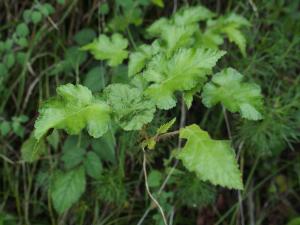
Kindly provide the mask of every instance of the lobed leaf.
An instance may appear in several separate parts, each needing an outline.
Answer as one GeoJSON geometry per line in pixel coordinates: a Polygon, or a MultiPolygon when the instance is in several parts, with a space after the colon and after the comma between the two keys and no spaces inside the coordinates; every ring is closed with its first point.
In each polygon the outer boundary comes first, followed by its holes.
{"type": "Polygon", "coordinates": [[[91,54],[98,60],[108,60],[108,65],[112,66],[116,66],[122,63],[124,59],[128,58],[128,51],[124,49],[126,49],[128,45],[128,41],[121,35],[117,33],[114,33],[111,38],[103,34],[99,36],[99,38],[95,40],[91,43],[86,45],[81,48],[83,50],[90,51],[91,54]]]}
{"type": "Polygon", "coordinates": [[[143,125],[148,123],[152,121],[154,115],[155,109],[155,105],[148,99],[144,97],[142,91],[137,88],[131,87],[125,84],[112,84],[107,87],[104,92],[106,96],[108,102],[112,108],[114,117],[120,126],[125,130],[137,130],[141,129],[143,125]]]}
{"type": "Polygon", "coordinates": [[[199,48],[195,50],[191,49],[180,49],[169,61],[164,55],[160,54],[154,57],[148,65],[143,74],[144,78],[149,82],[153,82],[153,84],[148,87],[145,92],[156,104],[161,109],[170,109],[176,105],[176,100],[174,94],[177,91],[187,91],[192,89],[200,84],[203,84],[208,74],[210,74],[213,67],[216,63],[225,53],[224,51],[199,48]]]}
{"type": "Polygon", "coordinates": [[[214,75],[211,81],[204,86],[202,96],[204,105],[208,107],[212,107],[218,103],[222,103],[230,112],[239,112],[243,118],[254,120],[258,120],[262,119],[262,115],[260,112],[263,104],[261,92],[260,88],[258,85],[251,83],[246,83],[242,82],[243,76],[236,70],[232,68],[227,68],[218,73],[214,75]]]}
{"type": "Polygon", "coordinates": [[[100,137],[107,131],[110,121],[110,107],[104,102],[95,98],[89,89],[81,85],[65,84],[67,85],[62,85],[57,88],[57,92],[58,96],[48,101],[40,108],[39,112],[40,114],[35,124],[35,130],[34,132],[35,138],[39,140],[42,137],[52,128],[63,129],[70,134],[78,134],[82,129],[86,127],[89,134],[94,137],[100,137]]]}

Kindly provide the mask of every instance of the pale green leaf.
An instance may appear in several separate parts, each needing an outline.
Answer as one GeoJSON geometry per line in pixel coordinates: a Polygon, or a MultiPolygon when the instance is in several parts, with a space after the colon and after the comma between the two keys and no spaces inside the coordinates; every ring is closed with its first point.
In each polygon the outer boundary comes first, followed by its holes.
{"type": "Polygon", "coordinates": [[[241,177],[241,173],[238,168],[238,165],[236,161],[234,151],[231,147],[229,141],[217,140],[211,139],[208,133],[204,131],[199,127],[194,124],[184,128],[180,130],[180,137],[188,140],[187,141],[183,149],[179,152],[177,157],[182,161],[184,166],[191,172],[195,172],[200,179],[204,181],[208,181],[215,185],[219,185],[230,188],[238,189],[243,190],[243,185],[241,177]]]}
{"type": "Polygon", "coordinates": [[[159,51],[159,46],[157,42],[155,42],[151,45],[144,45],[140,46],[136,52],[131,53],[129,57],[128,70],[128,76],[130,77],[138,73],[144,68],[146,64],[151,58],[151,57],[159,51]]]}
{"type": "Polygon", "coordinates": [[[204,33],[200,35],[202,40],[201,40],[204,45],[208,47],[216,47],[223,44],[223,40],[227,35],[229,41],[235,43],[239,48],[242,54],[246,56],[246,39],[242,33],[241,28],[245,27],[249,27],[250,25],[249,21],[243,17],[233,13],[220,17],[215,20],[209,20],[207,23],[207,27],[204,33]]]}
{"type": "Polygon", "coordinates": [[[166,25],[163,30],[162,35],[161,33],[161,38],[165,43],[167,48],[167,52],[168,56],[170,55],[178,49],[182,47],[188,46],[192,44],[194,40],[191,36],[199,29],[197,25],[178,26],[174,25],[166,25]]]}
{"type": "Polygon", "coordinates": [[[161,18],[157,20],[147,28],[147,32],[150,36],[155,37],[160,36],[163,31],[164,27],[167,25],[169,25],[169,23],[168,19],[163,17],[164,18],[161,18]]]}
{"type": "Polygon", "coordinates": [[[141,129],[143,125],[148,123],[152,121],[155,110],[154,104],[143,96],[142,91],[138,89],[125,84],[112,84],[107,87],[104,92],[107,98],[109,104],[112,108],[114,116],[119,125],[125,130],[137,130],[141,129]]]}
{"type": "Polygon", "coordinates": [[[84,169],[81,165],[81,167],[76,168],[67,172],[58,172],[54,178],[53,183],[53,185],[50,190],[54,208],[60,214],[61,214],[67,210],[75,203],[76,203],[84,192],[86,187],[86,181],[84,169]]]}
{"type": "Polygon", "coordinates": [[[176,118],[173,118],[173,119],[166,123],[160,126],[157,130],[156,134],[158,135],[166,133],[174,124],[176,120],[176,118]]]}
{"type": "Polygon", "coordinates": [[[207,107],[212,107],[218,103],[222,103],[226,109],[227,109],[231,112],[237,112],[241,113],[242,117],[248,119],[253,120],[257,120],[262,119],[261,111],[263,103],[262,98],[260,87],[254,83],[250,83],[242,82],[243,76],[239,72],[232,68],[227,68],[218,73],[214,75],[211,81],[204,86],[202,94],[203,102],[207,107]]]}
{"type": "Polygon", "coordinates": [[[229,41],[234,43],[238,46],[240,50],[244,57],[246,54],[246,40],[243,34],[237,29],[233,27],[227,27],[223,29],[223,32],[226,33],[227,37],[228,37],[229,41]]]}
{"type": "Polygon", "coordinates": [[[174,14],[174,21],[176,25],[186,26],[187,25],[197,23],[197,22],[209,19],[215,16],[216,15],[206,8],[202,6],[194,6],[196,7],[191,7],[180,10],[174,14]]]}
{"type": "Polygon", "coordinates": [[[39,111],[40,114],[35,124],[35,136],[38,140],[47,133],[49,129],[54,128],[59,129],[63,129],[70,134],[78,134],[82,129],[86,127],[89,134],[94,137],[100,137],[107,131],[110,121],[110,107],[106,103],[95,98],[89,89],[81,85],[66,84],[58,87],[57,92],[58,96],[44,103],[44,104],[39,111]]]}
{"type": "Polygon", "coordinates": [[[128,45],[128,41],[121,35],[117,33],[114,33],[111,38],[103,34],[99,36],[99,38],[95,40],[91,43],[86,45],[81,48],[83,50],[89,51],[93,55],[95,59],[100,60],[108,60],[108,65],[112,66],[116,66],[122,63],[124,59],[128,58],[128,51],[124,49],[126,49],[128,45]]]}
{"type": "Polygon", "coordinates": [[[164,55],[160,54],[156,56],[151,60],[143,74],[144,78],[149,82],[153,82],[145,92],[156,104],[161,109],[170,109],[176,105],[176,100],[174,94],[177,91],[188,91],[205,82],[207,78],[207,75],[211,73],[211,69],[216,65],[216,62],[226,53],[223,51],[197,48],[199,49],[180,49],[169,61],[164,55]]]}

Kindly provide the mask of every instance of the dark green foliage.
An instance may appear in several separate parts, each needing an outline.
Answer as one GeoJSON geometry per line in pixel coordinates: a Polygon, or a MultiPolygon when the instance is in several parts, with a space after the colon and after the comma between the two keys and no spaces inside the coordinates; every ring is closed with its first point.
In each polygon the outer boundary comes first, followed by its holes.
{"type": "Polygon", "coordinates": [[[111,203],[120,206],[124,205],[127,199],[127,191],[123,179],[117,171],[111,170],[107,170],[103,171],[102,175],[98,180],[94,182],[95,187],[98,198],[107,203],[111,203]]]}
{"type": "Polygon", "coordinates": [[[176,177],[177,189],[176,195],[178,198],[180,202],[180,204],[191,207],[200,208],[201,208],[214,203],[216,199],[216,188],[210,184],[207,183],[199,180],[193,173],[188,173],[190,174],[183,174],[179,176],[176,177]]]}

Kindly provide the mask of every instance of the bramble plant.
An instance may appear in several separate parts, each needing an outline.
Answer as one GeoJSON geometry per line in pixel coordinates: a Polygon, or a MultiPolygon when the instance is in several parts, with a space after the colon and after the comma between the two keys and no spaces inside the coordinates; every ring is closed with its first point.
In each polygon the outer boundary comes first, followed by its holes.
{"type": "MultiPolygon", "coordinates": [[[[80,50],[90,52],[96,60],[105,60],[109,66],[114,67],[120,64],[128,57],[128,75],[130,80],[128,84],[120,83],[108,84],[100,94],[94,94],[86,87],[80,84],[67,84],[57,87],[57,95],[43,103],[39,110],[39,116],[35,124],[34,136],[30,140],[30,145],[35,146],[31,152],[26,148],[25,160],[32,161],[38,158],[43,152],[42,144],[52,129],[64,129],[69,135],[80,134],[85,128],[89,135],[95,138],[101,137],[112,130],[115,126],[124,131],[139,130],[144,138],[141,144],[143,151],[154,149],[157,142],[163,137],[176,134],[187,141],[182,149],[175,151],[175,156],[189,172],[195,173],[199,180],[233,189],[243,190],[242,174],[239,169],[234,150],[229,140],[215,140],[197,124],[192,124],[185,127],[180,127],[179,131],[167,132],[175,122],[175,119],[162,125],[152,137],[143,134],[147,125],[152,122],[157,110],[168,110],[177,106],[179,96],[183,99],[187,107],[192,107],[194,96],[201,96],[203,104],[209,108],[219,104],[232,113],[238,113],[244,118],[250,120],[262,120],[263,102],[260,87],[255,84],[244,81],[243,75],[233,68],[226,68],[214,74],[213,70],[217,63],[227,53],[219,49],[225,38],[237,45],[242,55],[246,55],[246,41],[240,29],[251,25],[246,19],[233,13],[219,17],[207,9],[201,6],[182,8],[170,18],[162,18],[153,23],[147,30],[148,36],[155,39],[151,44],[143,44],[132,52],[128,51],[128,42],[121,34],[115,33],[110,36],[102,34],[91,43],[83,46],[80,50]]],[[[55,178],[51,190],[51,194],[55,209],[61,214],[71,207],[80,197],[85,190],[86,182],[86,174],[95,179],[100,178],[97,172],[102,170],[101,160],[92,151],[85,155],[79,148],[69,151],[74,160],[66,173],[59,172],[55,178]]]]}

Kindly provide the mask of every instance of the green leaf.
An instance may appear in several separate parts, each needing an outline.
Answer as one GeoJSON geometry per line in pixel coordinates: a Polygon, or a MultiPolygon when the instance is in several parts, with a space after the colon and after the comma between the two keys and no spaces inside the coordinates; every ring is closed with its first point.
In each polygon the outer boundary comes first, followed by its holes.
{"type": "Polygon", "coordinates": [[[203,84],[201,83],[200,83],[192,89],[184,92],[183,94],[183,98],[186,105],[189,110],[192,105],[192,104],[194,97],[195,94],[200,91],[203,84]]]}
{"type": "Polygon", "coordinates": [[[116,142],[114,134],[110,129],[107,133],[100,138],[94,139],[92,141],[92,147],[93,151],[97,153],[101,159],[102,160],[108,161],[114,163],[116,162],[115,152],[116,142]]]}
{"type": "Polygon", "coordinates": [[[176,100],[174,94],[177,91],[187,91],[192,89],[200,84],[202,84],[207,80],[207,75],[211,73],[211,69],[216,65],[216,62],[226,53],[223,51],[197,48],[199,49],[180,49],[169,61],[164,55],[160,54],[156,56],[151,60],[143,74],[144,77],[147,81],[152,83],[145,92],[156,104],[161,109],[170,109],[176,105],[176,100]]]}
{"type": "Polygon", "coordinates": [[[22,145],[21,149],[21,153],[22,159],[26,162],[33,162],[39,158],[42,154],[46,152],[46,148],[45,144],[43,140],[38,141],[34,136],[30,136],[22,145]]]}
{"type": "Polygon", "coordinates": [[[64,163],[65,168],[68,169],[74,168],[74,167],[78,165],[84,160],[84,156],[86,152],[85,149],[75,145],[71,147],[73,148],[64,148],[63,154],[61,158],[61,159],[64,163]]]}
{"type": "Polygon", "coordinates": [[[162,176],[161,172],[157,170],[153,170],[149,173],[148,180],[149,187],[159,187],[161,183],[163,177],[162,176]]]}
{"type": "Polygon", "coordinates": [[[81,85],[66,84],[58,87],[57,92],[58,96],[44,103],[44,104],[39,111],[40,114],[35,124],[35,136],[38,140],[47,133],[49,129],[54,128],[59,129],[63,129],[70,134],[78,134],[83,128],[87,127],[88,133],[94,137],[100,137],[107,131],[110,121],[110,107],[104,102],[95,98],[89,89],[81,85]]]}
{"type": "Polygon", "coordinates": [[[101,66],[96,66],[88,71],[88,73],[86,74],[83,82],[84,86],[88,87],[92,92],[98,92],[102,90],[105,86],[106,85],[105,76],[105,68],[101,66]]]}
{"type": "Polygon", "coordinates": [[[111,83],[116,83],[129,84],[130,80],[128,76],[128,66],[127,66],[123,64],[111,68],[111,74],[112,78],[111,79],[111,83]]]}
{"type": "Polygon", "coordinates": [[[169,38],[164,38],[165,40],[174,38],[177,39],[183,39],[179,37],[171,37],[176,35],[173,33],[169,33],[165,32],[166,28],[170,30],[172,29],[176,31],[178,35],[179,34],[184,35],[185,30],[190,31],[191,27],[193,28],[193,32],[190,33],[189,39],[191,39],[191,33],[192,33],[197,30],[199,30],[199,28],[197,24],[198,22],[212,18],[212,17],[216,15],[206,8],[202,6],[195,6],[197,7],[193,7],[183,8],[176,12],[173,17],[169,19],[165,18],[161,18],[161,19],[155,21],[147,30],[148,34],[149,34],[154,37],[158,37],[162,35],[164,35],[169,38]],[[185,27],[190,27],[189,29],[185,29],[185,27]],[[175,30],[178,29],[179,31],[175,30]]]}
{"type": "Polygon", "coordinates": [[[31,18],[32,22],[35,24],[39,23],[42,19],[42,14],[40,12],[36,11],[34,11],[33,13],[32,11],[31,18]]]}
{"type": "Polygon", "coordinates": [[[242,82],[243,76],[239,72],[232,68],[227,68],[218,73],[214,75],[211,81],[204,86],[202,95],[204,106],[211,107],[215,105],[220,102],[231,112],[239,112],[243,118],[254,120],[258,120],[262,119],[261,111],[263,103],[262,98],[261,91],[259,86],[255,84],[242,82]]]}
{"type": "Polygon", "coordinates": [[[93,42],[82,47],[82,50],[90,51],[90,52],[94,57],[95,59],[100,60],[108,60],[108,65],[112,66],[116,66],[122,63],[124,59],[128,58],[128,51],[124,50],[126,49],[128,45],[128,41],[121,35],[117,33],[114,33],[111,38],[105,35],[100,35],[98,39],[94,40],[93,42]]]}
{"type": "Polygon", "coordinates": [[[59,142],[59,134],[57,130],[53,130],[52,132],[47,138],[48,143],[56,150],[57,150],[59,142]]]}
{"type": "Polygon", "coordinates": [[[22,15],[25,22],[28,22],[26,23],[30,22],[32,13],[32,10],[28,9],[26,10],[24,10],[23,15],[22,15]]]}
{"type": "Polygon", "coordinates": [[[154,115],[155,109],[154,104],[143,96],[142,91],[138,89],[125,84],[111,84],[103,91],[106,96],[109,104],[112,108],[114,116],[119,125],[125,130],[137,130],[141,129],[143,125],[148,123],[152,121],[154,115]]]}
{"type": "Polygon", "coordinates": [[[147,32],[150,36],[155,37],[156,37],[160,36],[164,29],[164,27],[168,26],[170,22],[169,21],[168,19],[163,17],[164,18],[161,18],[157,20],[153,23],[147,28],[147,32]]]}
{"type": "Polygon", "coordinates": [[[156,133],[157,133],[157,135],[163,134],[167,132],[174,124],[176,120],[176,118],[174,118],[168,122],[164,124],[159,127],[156,133]]]}
{"type": "Polygon", "coordinates": [[[182,205],[185,205],[189,207],[194,207],[201,208],[214,203],[216,199],[217,193],[216,187],[215,187],[209,183],[201,181],[194,173],[181,172],[183,173],[176,176],[176,183],[177,189],[175,193],[176,195],[176,199],[178,199],[182,205]]]}
{"type": "Polygon", "coordinates": [[[0,127],[1,135],[5,136],[10,132],[11,128],[11,124],[7,121],[3,121],[2,123],[1,121],[0,127]]]}
{"type": "Polygon", "coordinates": [[[197,25],[178,26],[174,25],[166,25],[163,30],[162,34],[161,35],[161,39],[166,43],[167,51],[168,56],[169,56],[174,52],[180,48],[185,47],[192,44],[194,40],[191,36],[199,29],[197,25]]]}
{"type": "Polygon", "coordinates": [[[202,6],[194,6],[196,7],[191,7],[180,10],[174,14],[174,23],[177,25],[185,26],[191,24],[197,23],[197,22],[205,20],[210,19],[216,15],[206,8],[202,6]]]}
{"type": "Polygon", "coordinates": [[[27,37],[29,33],[29,29],[26,23],[21,23],[17,25],[16,29],[16,33],[21,37],[27,37]]]}
{"type": "Polygon", "coordinates": [[[246,40],[243,34],[237,29],[233,27],[227,27],[223,29],[223,31],[228,37],[229,41],[234,43],[238,46],[240,50],[244,57],[245,55],[246,57],[246,40]]]}
{"type": "Polygon", "coordinates": [[[51,196],[55,210],[60,214],[61,214],[67,210],[75,203],[76,203],[84,192],[86,187],[86,181],[84,169],[81,165],[81,167],[76,168],[67,172],[63,172],[59,171],[54,178],[53,183],[53,185],[50,191],[51,191],[51,196]]]}
{"type": "Polygon", "coordinates": [[[208,21],[206,30],[202,35],[202,41],[205,46],[210,47],[217,47],[217,46],[222,44],[224,36],[228,37],[229,41],[235,43],[239,48],[241,52],[245,57],[246,53],[246,40],[244,36],[241,32],[240,29],[243,27],[249,27],[250,23],[243,17],[233,13],[232,13],[225,16],[219,17],[218,19],[214,20],[210,20],[208,21]]]}
{"type": "Polygon", "coordinates": [[[75,34],[74,39],[78,45],[83,45],[87,44],[93,40],[96,36],[96,32],[93,29],[89,28],[85,28],[81,30],[75,34]]]}
{"type": "Polygon", "coordinates": [[[64,69],[72,68],[74,71],[78,70],[79,66],[87,59],[87,54],[84,52],[80,51],[79,47],[75,46],[71,46],[73,47],[68,48],[65,53],[64,58],[65,56],[65,65],[62,66],[66,67],[64,69]]]}
{"type": "Polygon", "coordinates": [[[26,38],[22,37],[18,39],[17,38],[16,42],[20,47],[24,48],[28,46],[28,40],[26,38]]]}
{"type": "Polygon", "coordinates": [[[54,7],[50,4],[48,3],[44,3],[46,4],[40,5],[39,9],[40,7],[40,10],[44,16],[48,16],[54,13],[55,11],[54,7]]]}
{"type": "Polygon", "coordinates": [[[146,63],[150,60],[153,55],[157,54],[159,50],[159,46],[157,42],[154,42],[151,46],[147,45],[143,45],[138,48],[138,51],[131,53],[129,57],[128,70],[128,76],[130,77],[140,72],[145,67],[146,63]]]}
{"type": "Polygon", "coordinates": [[[9,54],[5,55],[5,63],[8,68],[10,68],[14,66],[15,62],[15,56],[13,52],[11,53],[7,53],[9,54]]]}
{"type": "Polygon", "coordinates": [[[84,161],[85,170],[87,174],[93,178],[97,179],[101,177],[102,169],[102,165],[101,161],[98,156],[95,152],[89,151],[91,152],[88,152],[84,161]]]}
{"type": "Polygon", "coordinates": [[[195,172],[200,179],[204,181],[209,181],[215,185],[219,185],[230,188],[238,189],[243,190],[243,185],[240,172],[235,157],[234,151],[231,147],[229,141],[217,140],[211,139],[208,133],[204,131],[199,127],[194,124],[184,128],[180,130],[180,137],[188,140],[187,141],[183,149],[179,152],[177,157],[182,161],[184,166],[191,172],[195,172]]]}

